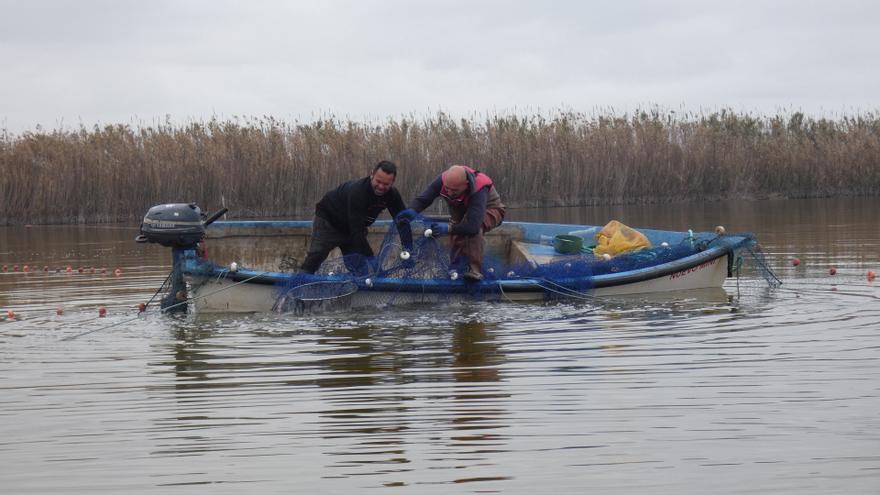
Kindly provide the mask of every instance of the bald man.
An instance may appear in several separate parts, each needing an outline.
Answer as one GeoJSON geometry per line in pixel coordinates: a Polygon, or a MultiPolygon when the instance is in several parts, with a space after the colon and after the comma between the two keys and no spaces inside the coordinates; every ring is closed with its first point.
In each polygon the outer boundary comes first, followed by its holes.
{"type": "Polygon", "coordinates": [[[468,269],[462,276],[466,281],[482,281],[483,235],[501,224],[505,214],[505,209],[490,177],[483,173],[463,165],[454,165],[440,175],[417,197],[411,202],[411,209],[405,210],[399,215],[398,220],[407,220],[429,207],[438,196],[445,200],[449,208],[451,219],[449,224],[435,224],[431,226],[435,235],[451,234],[451,247],[450,258],[453,263],[466,261],[468,269]]]}

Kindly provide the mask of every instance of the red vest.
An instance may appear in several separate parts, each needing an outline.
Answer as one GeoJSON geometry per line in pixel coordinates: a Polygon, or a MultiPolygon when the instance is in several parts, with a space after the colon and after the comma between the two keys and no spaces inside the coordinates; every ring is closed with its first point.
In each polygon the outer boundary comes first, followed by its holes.
{"type": "Polygon", "coordinates": [[[475,170],[467,166],[463,166],[468,175],[468,180],[469,184],[473,184],[473,189],[468,195],[467,191],[456,198],[450,198],[449,193],[446,187],[446,171],[441,176],[442,185],[440,194],[448,203],[452,207],[457,206],[466,207],[469,201],[470,195],[480,191],[484,188],[493,186],[493,181],[489,176],[481,172],[475,170]]]}

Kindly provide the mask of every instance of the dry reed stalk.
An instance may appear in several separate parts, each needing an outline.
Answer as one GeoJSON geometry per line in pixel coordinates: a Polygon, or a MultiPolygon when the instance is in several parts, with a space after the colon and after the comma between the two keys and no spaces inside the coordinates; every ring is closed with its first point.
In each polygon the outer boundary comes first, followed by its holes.
{"type": "Polygon", "coordinates": [[[132,128],[124,125],[12,134],[0,131],[0,224],[136,221],[150,205],[166,202],[193,201],[212,211],[226,204],[234,217],[309,217],[319,196],[342,181],[366,175],[375,162],[389,158],[402,168],[397,184],[407,199],[416,194],[441,171],[452,163],[467,163],[492,175],[507,205],[515,206],[652,202],[750,197],[798,197],[877,194],[880,189],[880,117],[871,112],[834,119],[812,119],[798,113],[765,117],[727,111],[680,115],[655,109],[628,115],[592,115],[563,111],[551,117],[538,116],[494,115],[456,120],[443,113],[420,119],[410,116],[381,123],[342,121],[329,116],[309,123],[279,121],[268,117],[132,128]]]}

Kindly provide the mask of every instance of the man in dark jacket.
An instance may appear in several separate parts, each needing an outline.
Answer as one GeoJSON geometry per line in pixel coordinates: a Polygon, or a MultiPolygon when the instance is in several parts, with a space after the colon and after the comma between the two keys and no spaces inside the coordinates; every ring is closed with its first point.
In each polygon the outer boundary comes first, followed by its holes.
{"type": "Polygon", "coordinates": [[[468,269],[462,276],[467,280],[476,281],[482,280],[483,234],[502,224],[505,213],[505,208],[490,176],[463,165],[454,165],[440,175],[417,197],[411,202],[411,209],[405,210],[395,218],[399,221],[411,220],[418,213],[429,207],[437,197],[443,197],[449,208],[451,219],[449,224],[434,224],[430,226],[435,236],[447,234],[451,235],[451,251],[450,256],[453,264],[466,258],[468,269]]]}
{"type": "MultiPolygon", "coordinates": [[[[399,192],[393,186],[397,172],[396,165],[389,161],[380,161],[374,168],[370,176],[346,182],[326,193],[316,206],[310,247],[300,269],[308,273],[315,273],[334,248],[339,247],[343,255],[359,254],[366,258],[372,258],[374,253],[367,239],[367,229],[386,208],[394,217],[406,208],[399,192]]],[[[362,260],[355,264],[347,263],[349,270],[359,275],[365,275],[368,269],[362,260]]]]}

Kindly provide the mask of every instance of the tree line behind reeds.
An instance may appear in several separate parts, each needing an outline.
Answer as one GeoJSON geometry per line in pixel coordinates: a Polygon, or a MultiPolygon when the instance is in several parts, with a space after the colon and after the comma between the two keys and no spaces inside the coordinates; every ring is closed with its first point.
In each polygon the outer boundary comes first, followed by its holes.
{"type": "Polygon", "coordinates": [[[390,159],[401,167],[397,185],[406,200],[416,194],[449,164],[465,163],[490,174],[508,206],[577,205],[741,198],[876,195],[880,189],[880,118],[872,113],[829,119],[808,118],[799,113],[768,117],[725,111],[704,115],[677,116],[674,112],[651,111],[621,116],[595,116],[563,111],[552,117],[503,115],[455,120],[442,113],[422,119],[406,118],[373,124],[327,118],[308,123],[278,121],[272,117],[134,127],[123,125],[0,135],[0,224],[110,222],[139,220],[151,204],[194,201],[210,211],[226,205],[235,218],[280,217],[308,217],[320,195],[343,181],[367,175],[376,161],[390,159]]]}

